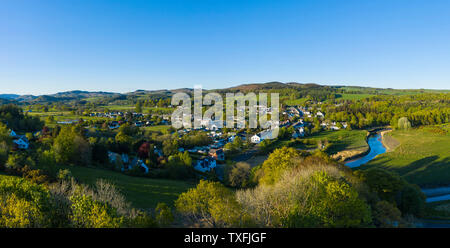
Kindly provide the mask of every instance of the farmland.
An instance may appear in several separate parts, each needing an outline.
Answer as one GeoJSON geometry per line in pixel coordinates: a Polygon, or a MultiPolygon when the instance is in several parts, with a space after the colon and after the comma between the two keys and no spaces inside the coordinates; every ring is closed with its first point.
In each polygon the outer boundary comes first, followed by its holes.
{"type": "Polygon", "coordinates": [[[424,186],[433,186],[446,185],[450,180],[450,155],[449,151],[450,143],[449,125],[438,126],[424,127],[406,131],[396,131],[386,134],[400,143],[394,150],[381,155],[368,163],[365,168],[379,167],[394,171],[400,174],[408,181],[424,186]]]}

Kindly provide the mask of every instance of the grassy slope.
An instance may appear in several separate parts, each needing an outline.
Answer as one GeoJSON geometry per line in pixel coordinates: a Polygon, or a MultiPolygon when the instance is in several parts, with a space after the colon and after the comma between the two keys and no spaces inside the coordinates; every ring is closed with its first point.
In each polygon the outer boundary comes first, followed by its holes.
{"type": "Polygon", "coordinates": [[[326,139],[331,145],[327,151],[330,154],[334,154],[341,151],[348,150],[358,149],[365,150],[369,147],[365,139],[368,131],[362,130],[340,130],[338,131],[323,131],[316,135],[308,137],[307,138],[317,141],[326,139]]]}
{"type": "Polygon", "coordinates": [[[450,144],[450,126],[441,126],[441,129],[447,130],[446,134],[434,132],[433,130],[437,130],[437,127],[427,127],[419,129],[415,129],[408,131],[394,131],[388,134],[401,143],[394,151],[382,154],[364,166],[365,168],[380,167],[395,171],[406,178],[409,181],[424,186],[434,186],[450,184],[450,154],[449,150],[450,144]]]}
{"type": "Polygon", "coordinates": [[[83,183],[92,184],[98,179],[102,178],[115,184],[122,192],[128,201],[130,201],[134,207],[143,208],[152,208],[156,206],[158,202],[164,202],[172,206],[175,199],[176,200],[179,194],[186,191],[195,185],[182,181],[158,179],[154,179],[139,177],[134,177],[122,174],[117,172],[101,169],[81,167],[76,167],[66,166],[72,173],[73,176],[83,183]]]}

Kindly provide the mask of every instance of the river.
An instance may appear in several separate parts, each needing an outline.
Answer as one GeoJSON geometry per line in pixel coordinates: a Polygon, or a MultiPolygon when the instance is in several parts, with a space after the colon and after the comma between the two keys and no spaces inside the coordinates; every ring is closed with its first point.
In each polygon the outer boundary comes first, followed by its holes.
{"type": "MultiPolygon", "coordinates": [[[[366,155],[360,158],[345,163],[345,165],[351,168],[355,168],[365,164],[373,159],[378,155],[386,152],[386,148],[383,146],[380,133],[375,133],[377,134],[372,134],[368,137],[367,141],[370,148],[370,152],[366,155]]],[[[450,187],[438,187],[440,188],[435,188],[421,189],[427,197],[426,202],[434,202],[441,201],[450,200],[450,187]]]]}
{"type": "Polygon", "coordinates": [[[368,162],[373,159],[378,155],[386,152],[386,148],[383,145],[381,141],[381,135],[378,133],[369,136],[367,140],[368,144],[370,148],[370,152],[366,155],[363,157],[347,162],[345,165],[351,168],[359,167],[360,166],[367,163],[368,162]]]}

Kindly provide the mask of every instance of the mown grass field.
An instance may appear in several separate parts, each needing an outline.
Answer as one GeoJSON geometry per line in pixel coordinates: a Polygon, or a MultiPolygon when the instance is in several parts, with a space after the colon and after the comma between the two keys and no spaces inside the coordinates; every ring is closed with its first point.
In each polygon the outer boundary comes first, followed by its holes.
{"type": "Polygon", "coordinates": [[[169,130],[171,126],[169,125],[158,125],[154,126],[142,127],[143,130],[151,131],[156,132],[160,132],[164,133],[168,131],[169,130]]]}
{"type": "Polygon", "coordinates": [[[450,184],[450,128],[447,124],[440,126],[433,126],[414,129],[407,131],[395,131],[385,134],[401,143],[394,150],[380,155],[376,158],[365,165],[362,169],[366,168],[379,167],[397,172],[410,182],[415,183],[421,186],[426,186],[430,187],[450,184]]]}
{"type": "Polygon", "coordinates": [[[90,168],[74,166],[65,166],[63,167],[69,169],[74,177],[82,183],[90,185],[94,184],[99,179],[104,179],[116,185],[117,187],[126,198],[134,207],[141,208],[154,208],[160,202],[164,202],[171,206],[178,197],[178,195],[186,191],[190,188],[196,186],[192,183],[182,181],[159,179],[155,179],[129,176],[121,173],[103,169],[90,168]]]}
{"type": "MultiPolygon", "coordinates": [[[[133,105],[103,105],[105,106],[101,106],[101,108],[105,108],[111,111],[135,111],[135,106],[133,105]]],[[[162,107],[147,107],[143,106],[142,108],[142,112],[144,113],[148,113],[151,109],[151,111],[160,111],[164,113],[172,113],[173,109],[174,108],[162,107]]]]}
{"type": "Polygon", "coordinates": [[[361,100],[375,95],[371,94],[342,94],[340,98],[338,99],[351,100],[361,100]]]}
{"type": "Polygon", "coordinates": [[[291,106],[297,106],[304,105],[304,103],[309,99],[305,98],[298,98],[300,99],[290,100],[286,100],[285,99],[284,104],[291,106]]]}
{"type": "Polygon", "coordinates": [[[369,147],[366,141],[367,131],[363,130],[340,130],[336,131],[323,131],[315,135],[306,138],[312,140],[316,143],[322,140],[322,141],[327,140],[330,145],[326,152],[330,154],[335,154],[342,151],[347,150],[354,150],[356,149],[361,150],[365,150],[369,147]]]}
{"type": "Polygon", "coordinates": [[[304,150],[313,150],[317,148],[319,141],[328,142],[328,148],[325,150],[328,154],[337,159],[345,159],[362,153],[366,151],[369,147],[366,141],[366,137],[368,132],[364,130],[339,130],[337,131],[323,131],[319,133],[312,136],[308,136],[297,140],[289,139],[291,140],[278,140],[269,145],[269,151],[273,151],[274,149],[279,148],[284,146],[288,146],[304,150]],[[296,142],[299,140],[304,142],[296,142]]]}
{"type": "Polygon", "coordinates": [[[69,111],[64,111],[62,112],[31,112],[27,113],[28,115],[35,116],[39,116],[40,119],[44,121],[50,116],[54,117],[55,122],[62,121],[69,121],[82,119],[85,120],[111,120],[110,118],[104,117],[95,117],[80,115],[75,115],[73,114],[69,111]]]}

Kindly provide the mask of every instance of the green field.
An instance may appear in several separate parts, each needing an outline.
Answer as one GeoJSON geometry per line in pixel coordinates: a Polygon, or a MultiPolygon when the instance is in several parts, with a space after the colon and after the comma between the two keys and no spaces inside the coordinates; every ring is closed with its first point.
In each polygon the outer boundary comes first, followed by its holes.
{"type": "Polygon", "coordinates": [[[305,98],[299,98],[301,99],[290,100],[286,100],[283,102],[287,105],[292,106],[300,106],[305,104],[305,102],[309,99],[305,98]]]}
{"type": "Polygon", "coordinates": [[[410,182],[418,184],[421,186],[433,186],[446,185],[450,184],[450,128],[447,124],[446,126],[434,126],[421,128],[408,131],[394,131],[387,134],[400,143],[393,151],[381,154],[364,166],[364,168],[380,167],[397,172],[410,182]]]}
{"type": "Polygon", "coordinates": [[[375,96],[372,94],[342,94],[340,98],[338,99],[351,100],[360,100],[371,97],[371,96],[375,96]]]}
{"type": "Polygon", "coordinates": [[[62,111],[60,112],[31,112],[27,113],[28,115],[33,116],[39,116],[40,119],[44,121],[46,120],[48,116],[53,116],[55,121],[55,122],[62,121],[66,121],[77,120],[82,119],[86,121],[89,120],[110,120],[110,118],[106,117],[95,117],[80,115],[75,115],[73,114],[69,111],[62,111]]]}
{"type": "Polygon", "coordinates": [[[330,145],[327,151],[330,154],[335,154],[342,151],[349,150],[365,150],[369,147],[366,141],[367,131],[363,130],[340,130],[336,131],[323,131],[315,135],[306,138],[317,142],[321,140],[327,140],[330,145]]]}
{"type": "Polygon", "coordinates": [[[164,133],[168,130],[169,130],[171,126],[169,125],[158,125],[154,126],[142,127],[143,130],[156,132],[160,132],[164,133]]]}
{"type": "MultiPolygon", "coordinates": [[[[103,105],[105,106],[101,106],[101,108],[105,108],[109,110],[110,111],[133,111],[135,110],[135,106],[133,105],[103,105]]],[[[173,109],[174,108],[162,107],[147,107],[143,106],[142,108],[142,112],[144,113],[148,113],[151,109],[151,111],[160,111],[164,113],[172,113],[173,109]]]]}
{"type": "Polygon", "coordinates": [[[189,182],[172,180],[158,179],[153,179],[141,177],[135,177],[126,175],[121,173],[103,169],[90,168],[74,166],[63,166],[71,171],[72,175],[82,183],[89,184],[93,184],[100,178],[104,179],[116,185],[128,201],[132,203],[133,207],[142,208],[154,208],[158,202],[164,202],[172,206],[179,194],[186,191],[190,188],[194,186],[194,184],[189,182]]]}

